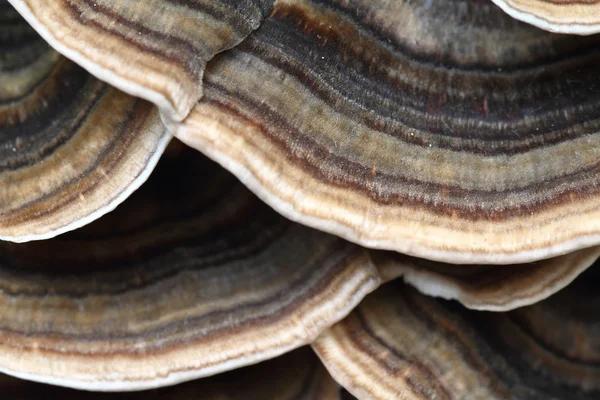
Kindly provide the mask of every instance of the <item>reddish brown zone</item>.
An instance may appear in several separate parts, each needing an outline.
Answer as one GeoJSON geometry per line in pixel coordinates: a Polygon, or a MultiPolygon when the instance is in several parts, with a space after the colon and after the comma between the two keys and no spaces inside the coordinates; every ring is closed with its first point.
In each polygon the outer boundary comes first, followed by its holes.
{"type": "MultiPolygon", "coordinates": [[[[327,292],[336,280],[340,280],[345,268],[362,256],[363,252],[349,252],[336,264],[331,266],[329,271],[318,279],[311,279],[311,275],[317,275],[320,271],[310,270],[304,274],[295,282],[289,282],[289,286],[285,292],[286,296],[295,293],[289,287],[302,287],[302,281],[315,283],[308,290],[298,291],[294,301],[280,308],[274,313],[257,315],[250,313],[251,317],[234,325],[211,330],[204,329],[201,323],[206,322],[208,327],[213,319],[230,319],[233,309],[218,310],[196,317],[186,318],[184,330],[181,322],[169,323],[145,332],[126,335],[65,334],[53,331],[18,331],[8,328],[0,327],[0,345],[22,350],[26,352],[37,351],[50,354],[55,354],[59,357],[83,356],[88,359],[111,357],[127,357],[133,359],[149,355],[167,355],[175,351],[211,343],[217,340],[227,343],[227,338],[271,326],[300,309],[321,293],[327,292]],[[113,345],[113,349],[100,348],[94,351],[83,352],[65,349],[63,342],[77,343],[78,341],[92,346],[97,345],[99,341],[113,345]],[[137,342],[143,339],[150,339],[149,343],[158,339],[160,344],[143,348],[134,348],[129,342],[133,340],[137,342]],[[198,332],[194,333],[196,327],[198,332]]],[[[273,296],[236,308],[241,315],[245,315],[243,310],[279,302],[284,291],[280,291],[273,296]]],[[[331,251],[342,251],[350,244],[339,239],[331,251]]],[[[193,367],[178,369],[177,371],[193,369],[193,367]]],[[[356,287],[363,287],[364,282],[356,287]]],[[[367,281],[373,279],[366,277],[367,281]]]]}
{"type": "MultiPolygon", "coordinates": [[[[425,196],[429,194],[441,193],[444,199],[485,198],[489,201],[519,191],[513,190],[490,193],[483,191],[466,190],[456,186],[442,185],[386,174],[377,170],[373,175],[373,166],[366,166],[335,155],[328,148],[318,145],[315,141],[287,123],[284,119],[257,105],[251,108],[257,111],[262,119],[260,120],[229,104],[211,98],[213,86],[207,85],[207,101],[244,122],[248,126],[252,126],[258,130],[286,154],[293,164],[314,176],[320,182],[361,193],[372,200],[383,205],[406,205],[418,210],[425,210],[433,214],[473,221],[503,221],[557,208],[561,205],[596,195],[600,192],[600,178],[599,174],[600,162],[586,170],[572,175],[568,175],[530,187],[528,191],[520,191],[526,194],[539,188],[558,185],[564,182],[571,182],[581,175],[592,174],[596,179],[596,184],[583,186],[575,190],[566,190],[553,197],[533,201],[527,204],[495,210],[491,210],[478,206],[470,207],[452,206],[446,201],[442,204],[434,203],[425,196]],[[422,188],[418,194],[397,188],[412,185],[422,188]],[[379,187],[394,188],[384,193],[371,189],[377,181],[379,187]],[[290,148],[290,143],[281,133],[294,138],[294,149],[290,148]],[[344,171],[343,175],[334,171],[344,171]],[[332,171],[331,166],[336,166],[332,171]]],[[[242,99],[242,103],[253,106],[250,100],[242,99]]],[[[248,146],[255,146],[249,141],[248,146]]]]}
{"type": "Polygon", "coordinates": [[[330,47],[332,51],[340,54],[344,63],[353,60],[361,60],[367,73],[371,75],[378,75],[397,62],[390,52],[373,43],[371,39],[363,35],[358,29],[336,13],[315,7],[310,9],[295,5],[276,5],[271,18],[295,25],[305,36],[309,36],[316,40],[323,47],[330,47]]]}
{"type": "MultiPolygon", "coordinates": [[[[492,131],[475,137],[487,143],[495,143],[499,146],[486,146],[470,140],[473,133],[458,125],[448,125],[455,112],[452,105],[459,101],[465,103],[462,109],[473,111],[468,117],[491,121],[501,120],[509,124],[524,118],[522,114],[508,114],[502,102],[493,101],[485,95],[470,96],[466,99],[450,98],[446,92],[432,92],[420,89],[389,75],[389,71],[396,71],[407,66],[393,51],[379,44],[377,40],[360,31],[350,22],[335,13],[318,9],[308,9],[296,6],[279,5],[273,13],[271,18],[287,25],[284,29],[298,29],[297,36],[311,38],[325,48],[315,51],[326,58],[329,53],[345,68],[370,76],[373,84],[392,89],[397,93],[401,93],[418,103],[422,101],[422,111],[431,116],[442,117],[425,129],[434,136],[435,143],[424,140],[418,135],[409,135],[403,130],[388,126],[380,120],[367,116],[360,122],[375,130],[400,139],[405,142],[423,147],[433,144],[437,147],[486,155],[513,155],[562,142],[575,135],[569,133],[570,127],[579,121],[573,121],[570,112],[563,120],[553,121],[552,128],[561,132],[540,136],[539,125],[521,132],[511,131],[492,131]],[[448,138],[461,138],[459,145],[448,138]]],[[[299,79],[304,85],[323,99],[335,101],[319,81],[311,77],[305,70],[311,69],[310,60],[302,67],[302,60],[277,59],[263,50],[260,56],[274,65],[299,79]]],[[[423,77],[413,76],[416,72],[409,67],[405,76],[414,80],[447,79],[427,67],[423,69],[423,77]]],[[[464,88],[467,92],[474,86],[467,76],[454,74],[452,86],[464,88]]],[[[253,52],[256,46],[260,47],[259,34],[244,51],[253,52]]],[[[511,90],[524,80],[504,85],[497,90],[511,90]]],[[[422,130],[424,121],[411,121],[406,124],[422,130]]],[[[560,73],[569,75],[574,74],[575,65],[560,73]]],[[[548,72],[546,79],[557,79],[556,72],[548,72]]],[[[479,82],[488,86],[489,81],[479,82]]],[[[593,64],[591,58],[587,65],[593,64]]],[[[546,126],[541,129],[551,129],[546,126]]]]}
{"type": "MultiPolygon", "coordinates": [[[[469,207],[451,206],[448,200],[460,198],[479,198],[483,200],[520,192],[526,195],[549,186],[559,186],[564,182],[571,182],[582,176],[596,176],[600,163],[570,176],[566,176],[530,187],[525,190],[512,190],[500,192],[470,191],[457,186],[441,185],[384,174],[374,166],[364,166],[335,155],[327,148],[317,145],[315,141],[286,122],[284,118],[251,101],[233,94],[245,104],[249,105],[261,116],[260,120],[229,104],[219,101],[211,100],[214,104],[241,119],[248,125],[258,129],[294,160],[296,164],[322,181],[335,186],[354,189],[381,204],[409,204],[416,209],[424,209],[435,214],[470,220],[500,221],[554,208],[598,193],[598,182],[563,192],[555,196],[508,208],[492,210],[477,206],[469,207]],[[417,185],[423,189],[412,193],[397,186],[417,185]],[[427,198],[427,194],[441,194],[442,204],[427,198]],[[375,186],[393,188],[385,193],[371,189],[375,186]],[[295,145],[293,153],[286,137],[292,137],[295,145]],[[343,176],[335,171],[339,169],[346,172],[343,176]],[[273,125],[279,132],[271,131],[273,125]],[[327,168],[335,165],[335,170],[327,168]]],[[[302,33],[315,39],[324,47],[331,47],[331,51],[341,52],[346,60],[365,59],[370,72],[375,72],[379,65],[396,62],[390,52],[373,43],[371,39],[362,36],[356,28],[335,13],[289,5],[277,5],[270,18],[298,27],[302,33]]],[[[318,84],[294,69],[294,74],[312,91],[322,92],[318,84]]],[[[486,117],[489,113],[489,105],[486,98],[476,99],[474,106],[486,117]]],[[[447,103],[446,95],[430,99],[429,106],[435,109],[447,103]]],[[[370,126],[380,130],[386,127],[379,121],[371,121],[370,126]]],[[[411,141],[419,141],[424,145],[428,145],[421,139],[411,137],[411,141]]],[[[525,151],[529,149],[525,144],[520,150],[525,151]]],[[[211,97],[207,92],[207,100],[211,97]]]]}
{"type": "Polygon", "coordinates": [[[399,350],[387,343],[375,334],[368,325],[365,318],[362,314],[360,308],[354,312],[341,323],[341,327],[357,349],[377,361],[378,365],[395,380],[402,379],[416,396],[424,398],[429,398],[427,389],[423,387],[415,375],[422,375],[426,377],[429,384],[435,386],[438,395],[442,395],[446,399],[452,399],[451,394],[444,384],[438,380],[434,372],[426,365],[420,361],[399,352],[399,350]],[[406,374],[406,370],[400,370],[391,362],[381,357],[382,352],[371,344],[368,339],[371,339],[378,345],[382,347],[398,360],[405,362],[414,373],[406,374]],[[363,335],[369,335],[366,341],[363,335]]]}
{"type": "MultiPolygon", "coordinates": [[[[99,31],[100,33],[113,35],[126,42],[133,47],[159,58],[172,65],[177,65],[187,76],[193,82],[198,80],[199,70],[205,65],[197,65],[197,59],[182,59],[180,55],[191,54],[197,54],[198,50],[192,45],[178,38],[168,36],[163,33],[152,30],[128,20],[117,14],[113,11],[101,6],[89,0],[81,0],[85,5],[88,13],[100,13],[106,15],[117,23],[109,27],[100,24],[91,19],[85,17],[86,13],[81,11],[74,1],[61,0],[61,8],[67,12],[72,19],[82,26],[90,26],[99,31]],[[143,42],[131,39],[138,35],[125,35],[118,27],[125,27],[136,32],[145,38],[149,36],[155,41],[143,42]],[[166,42],[165,48],[171,50],[160,49],[156,46],[152,46],[150,42],[166,42]]],[[[170,104],[177,104],[171,93],[162,93],[170,104]]]]}
{"type": "MultiPolygon", "coordinates": [[[[84,178],[80,177],[65,182],[64,186],[37,199],[36,202],[43,203],[36,206],[28,204],[24,205],[18,209],[10,210],[10,214],[0,215],[2,225],[6,226],[17,225],[32,219],[38,219],[64,210],[67,205],[80,201],[80,195],[87,195],[98,189],[100,183],[106,181],[106,176],[96,171],[87,170],[90,176],[85,178],[86,186],[84,190],[66,190],[65,187],[79,187],[84,178]],[[54,197],[58,197],[53,202],[54,206],[50,207],[42,202],[54,197]]],[[[118,142],[111,143],[97,158],[97,166],[102,165],[107,176],[121,165],[132,144],[143,129],[148,117],[154,110],[151,104],[138,99],[132,105],[127,114],[127,119],[120,124],[121,132],[117,134],[120,138],[118,142]]],[[[134,180],[144,171],[140,171],[134,180]]]]}

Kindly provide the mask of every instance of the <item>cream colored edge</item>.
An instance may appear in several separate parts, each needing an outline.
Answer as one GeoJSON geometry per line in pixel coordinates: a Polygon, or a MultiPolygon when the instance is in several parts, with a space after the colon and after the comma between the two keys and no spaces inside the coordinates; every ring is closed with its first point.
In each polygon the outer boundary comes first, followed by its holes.
{"type": "Polygon", "coordinates": [[[335,381],[355,397],[362,400],[370,400],[393,399],[394,394],[381,389],[378,385],[369,384],[368,381],[370,377],[366,376],[360,366],[352,362],[347,362],[347,355],[345,351],[335,338],[331,329],[323,332],[311,346],[325,368],[335,381]],[[329,362],[329,359],[343,360],[341,363],[329,362]]]}
{"type": "Polygon", "coordinates": [[[291,345],[284,348],[280,348],[275,351],[264,353],[257,357],[250,357],[233,360],[214,367],[203,369],[202,372],[196,371],[191,371],[176,373],[172,373],[165,377],[149,381],[104,381],[99,379],[95,381],[83,381],[41,376],[33,374],[16,372],[9,369],[0,368],[1,373],[25,380],[58,386],[81,390],[99,392],[120,392],[137,391],[153,389],[175,385],[184,382],[207,377],[235,369],[255,364],[284,354],[300,346],[291,345]]]}
{"type": "MultiPolygon", "coordinates": [[[[298,319],[293,336],[301,338],[285,346],[277,347],[246,357],[237,358],[214,366],[192,371],[170,373],[167,376],[152,380],[141,380],[137,381],[119,380],[110,381],[98,379],[88,381],[49,377],[15,371],[8,368],[0,367],[0,372],[19,378],[37,382],[89,391],[134,391],[151,389],[174,385],[180,383],[217,374],[268,360],[305,345],[310,344],[322,333],[338,322],[344,319],[362,300],[365,296],[379,287],[381,280],[367,280],[368,284],[362,284],[365,274],[357,274],[343,284],[343,290],[336,293],[336,298],[321,305],[318,309],[312,310],[313,315],[328,314],[322,309],[340,309],[333,313],[330,320],[323,322],[311,333],[307,327],[304,320],[298,319]]],[[[378,270],[371,259],[371,265],[374,272],[378,270]]]]}
{"type": "Polygon", "coordinates": [[[7,0],[19,13],[37,32],[47,43],[60,53],[85,69],[91,74],[99,79],[108,83],[122,91],[133,96],[147,100],[158,106],[160,110],[174,120],[179,121],[183,120],[189,111],[185,109],[185,114],[176,110],[166,97],[162,94],[139,85],[121,77],[110,70],[97,65],[78,52],[65,46],[58,40],[54,36],[51,32],[36,19],[28,6],[19,0],[7,0]]]}
{"type": "MultiPolygon", "coordinates": [[[[541,249],[523,251],[511,253],[466,253],[436,249],[410,241],[380,240],[365,238],[364,235],[345,225],[336,221],[328,220],[305,215],[295,209],[294,206],[276,197],[260,183],[250,170],[227,155],[220,152],[209,141],[191,133],[181,125],[161,115],[164,123],[174,136],[186,144],[200,151],[235,175],[238,179],[261,199],[276,211],[292,221],[338,236],[362,246],[375,249],[390,250],[421,258],[448,263],[459,264],[518,264],[532,262],[559,256],[578,250],[600,244],[600,234],[584,235],[572,240],[541,249]]],[[[214,129],[213,126],[206,129],[214,129]]]]}
{"type": "Polygon", "coordinates": [[[535,15],[512,8],[503,0],[492,0],[495,4],[512,17],[516,19],[537,27],[544,30],[557,33],[580,35],[591,35],[600,32],[600,24],[595,25],[575,24],[561,24],[553,23],[535,15]]]}
{"type": "Polygon", "coordinates": [[[534,304],[547,298],[566,287],[597,260],[600,255],[600,246],[579,251],[583,252],[581,260],[570,260],[577,266],[554,286],[549,286],[533,295],[528,296],[526,293],[520,292],[514,293],[515,297],[501,305],[491,303],[487,304],[476,304],[465,299],[469,294],[462,290],[459,285],[454,285],[451,279],[445,279],[434,274],[428,274],[427,271],[420,272],[416,272],[412,270],[402,270],[396,277],[401,278],[408,284],[412,286],[422,293],[429,296],[441,298],[447,300],[454,300],[459,302],[465,307],[469,309],[481,311],[502,312],[510,311],[518,308],[534,304]]]}
{"type": "Polygon", "coordinates": [[[104,215],[112,211],[125,200],[144,183],[145,183],[154,169],[169,143],[173,137],[165,127],[160,128],[164,130],[163,136],[158,143],[155,151],[149,159],[148,162],[137,178],[120,193],[108,204],[92,213],[69,224],[59,228],[51,230],[42,234],[38,234],[21,236],[0,236],[0,240],[21,243],[38,240],[49,239],[61,234],[77,229],[90,223],[98,219],[104,215]]]}

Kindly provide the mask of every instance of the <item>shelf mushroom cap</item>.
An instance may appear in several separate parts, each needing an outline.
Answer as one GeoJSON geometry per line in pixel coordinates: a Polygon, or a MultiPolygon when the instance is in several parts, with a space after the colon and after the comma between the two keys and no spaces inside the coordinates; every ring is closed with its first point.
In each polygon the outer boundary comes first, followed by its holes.
{"type": "Polygon", "coordinates": [[[434,0],[427,2],[392,1],[326,2],[307,1],[278,1],[272,14],[239,46],[218,55],[209,63],[204,78],[204,96],[184,121],[168,124],[174,135],[230,169],[266,202],[287,217],[369,247],[392,250],[415,256],[450,263],[515,264],[553,257],[600,243],[599,181],[600,118],[600,36],[579,37],[551,34],[515,20],[490,3],[434,0]]]}
{"type": "Polygon", "coordinates": [[[379,275],[366,250],[344,240],[288,221],[260,201],[231,175],[196,151],[179,145],[179,151],[169,149],[148,182],[113,212],[84,228],[53,239],[22,244],[0,243],[0,371],[31,380],[89,390],[110,391],[138,390],[169,385],[230,370],[277,356],[311,342],[324,330],[344,317],[368,293],[379,285],[379,275]]]}
{"type": "Polygon", "coordinates": [[[454,265],[416,258],[392,252],[373,251],[371,255],[380,273],[381,278],[384,282],[400,278],[423,293],[431,296],[458,301],[466,307],[472,309],[494,311],[506,311],[533,304],[545,299],[564,288],[596,262],[600,256],[600,247],[596,246],[566,254],[558,257],[525,264],[505,265],[454,265]]]}
{"type": "Polygon", "coordinates": [[[272,7],[271,0],[249,0],[234,2],[223,0],[216,1],[204,0],[191,2],[156,0],[135,2],[120,0],[78,0],[65,2],[60,0],[8,0],[51,46],[86,69],[93,75],[123,91],[155,103],[166,116],[178,120],[184,118],[202,93],[202,76],[205,63],[219,52],[236,45],[250,32],[258,27],[260,22],[272,7]]]}
{"type": "Polygon", "coordinates": [[[304,347],[279,357],[251,366],[228,372],[213,377],[200,379],[169,387],[149,391],[121,393],[107,393],[87,392],[37,383],[18,379],[4,375],[0,377],[0,387],[4,396],[9,399],[30,400],[37,400],[41,398],[59,398],[65,400],[145,400],[149,399],[192,400],[198,399],[200,393],[203,400],[257,400],[261,399],[276,400],[342,400],[342,390],[329,374],[316,356],[309,348],[304,347]]]}
{"type": "Polygon", "coordinates": [[[491,0],[506,12],[513,17],[542,29],[559,33],[585,35],[600,33],[600,2],[596,0],[584,1],[569,0],[565,1],[541,0],[491,0]]]}
{"type": "Polygon", "coordinates": [[[150,103],[133,97],[117,90],[100,81],[47,46],[14,10],[5,3],[0,3],[0,16],[3,32],[0,36],[0,170],[0,239],[18,242],[48,238],[79,227],[96,219],[113,209],[146,180],[171,137],[162,124],[156,107],[150,103]]]}
{"type": "Polygon", "coordinates": [[[333,377],[354,395],[362,399],[449,399],[453,398],[486,399],[565,399],[592,400],[600,396],[599,337],[600,320],[596,311],[600,300],[597,289],[598,279],[585,282],[596,270],[592,268],[566,289],[539,303],[504,313],[496,313],[466,310],[456,303],[427,297],[398,282],[385,285],[370,295],[345,319],[320,336],[313,346],[333,377]]]}

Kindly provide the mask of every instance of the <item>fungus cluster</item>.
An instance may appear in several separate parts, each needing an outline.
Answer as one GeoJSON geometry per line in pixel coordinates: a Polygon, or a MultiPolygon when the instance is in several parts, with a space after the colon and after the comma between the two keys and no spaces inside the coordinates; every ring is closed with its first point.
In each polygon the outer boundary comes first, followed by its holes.
{"type": "Polygon", "coordinates": [[[278,399],[591,399],[600,397],[600,323],[597,261],[600,249],[600,34],[600,2],[531,0],[145,0],[0,0],[0,372],[0,392],[31,400],[49,394],[69,398],[137,398],[278,399]]]}

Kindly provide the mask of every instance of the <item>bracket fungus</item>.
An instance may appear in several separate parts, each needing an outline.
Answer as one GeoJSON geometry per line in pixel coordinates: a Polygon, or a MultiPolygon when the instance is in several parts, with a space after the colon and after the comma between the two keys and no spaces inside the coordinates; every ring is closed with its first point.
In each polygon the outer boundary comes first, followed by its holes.
{"type": "Polygon", "coordinates": [[[600,228],[598,155],[600,102],[600,36],[571,37],[549,33],[512,19],[491,3],[434,0],[425,2],[393,1],[278,1],[272,14],[238,46],[215,57],[205,70],[203,98],[183,122],[170,124],[173,134],[230,169],[265,201],[287,217],[364,245],[452,263],[521,263],[555,256],[600,242],[600,228]]]}
{"type": "Polygon", "coordinates": [[[588,278],[598,270],[590,270],[570,286],[544,301],[506,313],[479,312],[467,310],[452,302],[429,298],[404,285],[395,282],[384,286],[369,296],[345,319],[320,336],[313,346],[334,378],[360,399],[449,399],[453,398],[478,399],[566,399],[591,400],[600,397],[599,339],[600,321],[597,311],[600,299],[597,289],[600,280],[588,278]]]}
{"type": "Polygon", "coordinates": [[[331,377],[315,355],[307,348],[301,348],[283,356],[252,366],[229,372],[205,379],[198,380],[175,386],[134,393],[98,393],[77,391],[72,389],[56,387],[20,380],[7,376],[0,376],[0,390],[6,399],[35,400],[42,398],[59,398],[65,400],[194,400],[200,399],[205,400],[339,400],[348,399],[338,385],[331,377]]]}
{"type": "Polygon", "coordinates": [[[549,31],[571,34],[587,35],[600,32],[600,2],[596,0],[585,1],[571,0],[562,1],[550,0],[491,0],[506,12],[515,18],[549,31]]]}
{"type": "Polygon", "coordinates": [[[385,282],[400,278],[423,293],[435,297],[456,300],[471,309],[495,311],[506,311],[532,304],[542,300],[561,290],[594,264],[600,256],[600,246],[569,253],[555,258],[538,261],[534,263],[497,266],[498,265],[458,265],[442,263],[411,257],[397,253],[377,251],[372,252],[372,258],[378,268],[381,279],[385,282]]]}
{"type": "MultiPolygon", "coordinates": [[[[423,398],[572,398],[584,400],[600,397],[598,294],[598,268],[590,267],[600,255],[600,35],[572,36],[543,31],[508,14],[550,30],[582,34],[594,33],[600,24],[597,0],[580,3],[539,0],[496,0],[509,14],[490,2],[455,0],[138,0],[0,0],[0,241],[0,316],[0,371],[29,380],[94,391],[129,391],[158,388],[205,377],[179,386],[147,392],[149,396],[184,398],[199,390],[208,399],[346,399],[423,398]],[[296,349],[311,343],[331,375],[307,348],[296,349]]],[[[0,392],[28,396],[45,387],[0,377],[0,392]]],[[[56,396],[76,396],[70,389],[54,388],[56,396]]]]}
{"type": "Polygon", "coordinates": [[[345,316],[371,291],[383,281],[402,275],[407,279],[411,274],[431,285],[457,285],[464,293],[459,300],[479,308],[508,309],[545,296],[566,284],[597,256],[597,248],[564,256],[563,262],[548,259],[537,266],[517,266],[494,273],[485,269],[461,280],[460,268],[474,268],[478,266],[454,266],[420,260],[407,261],[405,256],[369,251],[340,238],[293,223],[281,217],[254,196],[230,174],[206,158],[174,140],[147,183],[111,213],[81,229],[53,239],[19,244],[0,242],[0,370],[22,378],[81,389],[109,391],[136,390],[169,385],[226,371],[271,358],[313,341],[324,331],[345,316]],[[179,199],[174,208],[173,198],[179,199]]]}
{"type": "Polygon", "coordinates": [[[291,222],[281,217],[260,201],[223,169],[191,149],[180,149],[175,156],[166,155],[148,182],[113,212],[80,230],[49,240],[19,244],[0,242],[0,371],[16,376],[58,385],[91,390],[135,390],[162,386],[214,374],[277,356],[314,340],[318,334],[342,318],[369,292],[379,286],[378,272],[365,249],[336,237],[291,222]],[[173,208],[172,195],[181,200],[173,208]]]}
{"type": "Polygon", "coordinates": [[[169,117],[179,120],[185,117],[202,92],[202,75],[206,62],[219,52],[234,46],[257,27],[266,14],[270,11],[272,0],[245,0],[239,1],[223,0],[177,1],[155,0],[129,2],[121,0],[72,0],[67,2],[60,0],[8,0],[51,46],[82,66],[95,76],[128,93],[153,102],[169,117]]]}
{"type": "Polygon", "coordinates": [[[236,8],[226,1],[172,4],[163,0],[128,5],[119,0],[71,1],[10,0],[13,4],[52,45],[110,83],[159,104],[164,121],[175,135],[230,169],[264,200],[287,217],[364,245],[452,263],[522,263],[551,257],[600,243],[600,222],[597,156],[600,81],[596,67],[600,59],[600,36],[572,37],[545,32],[515,20],[490,3],[433,0],[421,3],[406,1],[318,1],[314,0],[244,1],[236,8]]]}
{"type": "Polygon", "coordinates": [[[0,19],[2,26],[0,40],[0,240],[20,241],[47,238],[81,226],[108,212],[144,182],[155,165],[171,137],[162,124],[157,111],[152,104],[125,94],[94,78],[82,69],[53,50],[5,2],[0,2],[0,19]]]}

